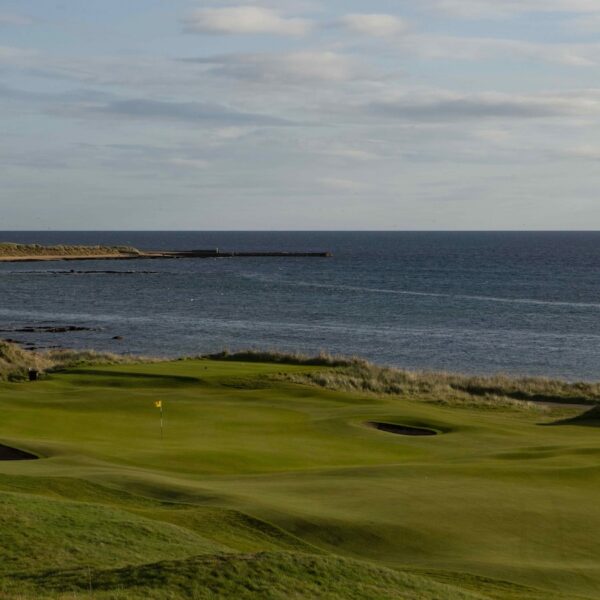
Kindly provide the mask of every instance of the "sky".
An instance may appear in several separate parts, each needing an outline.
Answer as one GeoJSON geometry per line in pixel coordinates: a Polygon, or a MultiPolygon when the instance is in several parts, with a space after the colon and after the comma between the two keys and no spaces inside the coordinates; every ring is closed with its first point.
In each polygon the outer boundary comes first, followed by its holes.
{"type": "Polygon", "coordinates": [[[600,229],[600,0],[594,0],[290,0],[236,1],[144,0],[0,0],[0,230],[505,230],[600,229]]]}

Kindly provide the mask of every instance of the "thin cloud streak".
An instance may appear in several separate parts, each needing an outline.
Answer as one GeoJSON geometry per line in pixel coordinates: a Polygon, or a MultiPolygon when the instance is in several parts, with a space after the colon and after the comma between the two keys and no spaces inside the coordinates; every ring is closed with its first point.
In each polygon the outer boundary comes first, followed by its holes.
{"type": "Polygon", "coordinates": [[[486,93],[466,95],[443,93],[434,93],[418,95],[407,95],[395,100],[372,102],[358,109],[372,116],[395,119],[425,121],[465,121],[485,119],[537,119],[567,117],[593,117],[600,116],[600,91],[593,90],[577,96],[571,95],[513,95],[494,93],[486,93]]]}
{"type": "Polygon", "coordinates": [[[184,62],[200,65],[207,65],[209,74],[246,81],[280,84],[287,84],[309,83],[313,81],[332,82],[340,82],[362,80],[376,80],[378,76],[377,71],[351,56],[329,51],[303,51],[278,54],[265,53],[257,54],[236,54],[180,59],[184,62]]]}
{"type": "Polygon", "coordinates": [[[123,118],[131,120],[171,120],[192,123],[200,123],[218,125],[239,125],[288,126],[292,123],[286,119],[241,111],[221,105],[211,103],[193,102],[171,102],[142,99],[129,99],[125,100],[117,100],[101,105],[79,106],[77,112],[123,118]]]}
{"type": "Polygon", "coordinates": [[[539,13],[591,13],[600,13],[600,6],[597,0],[422,0],[422,5],[433,10],[466,19],[502,19],[524,14],[539,13]]]}

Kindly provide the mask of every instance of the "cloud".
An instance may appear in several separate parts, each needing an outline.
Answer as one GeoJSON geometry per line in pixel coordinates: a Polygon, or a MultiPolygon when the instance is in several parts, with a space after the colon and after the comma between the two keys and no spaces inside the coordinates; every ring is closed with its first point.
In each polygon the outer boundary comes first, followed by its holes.
{"type": "Polygon", "coordinates": [[[375,160],[380,157],[372,152],[358,148],[346,147],[335,147],[322,151],[322,154],[336,158],[355,161],[368,161],[375,160]]]}
{"type": "Polygon", "coordinates": [[[29,17],[22,15],[10,13],[0,13],[0,25],[25,26],[30,25],[34,23],[33,19],[29,17]]]}
{"type": "Polygon", "coordinates": [[[271,9],[252,6],[234,6],[232,7],[199,9],[191,13],[184,23],[185,30],[192,33],[213,34],[270,34],[286,36],[304,36],[311,30],[311,22],[305,19],[284,17],[278,12],[271,9]]]}
{"type": "Polygon", "coordinates": [[[83,111],[112,116],[133,119],[141,119],[181,121],[193,123],[226,124],[232,124],[243,125],[247,124],[264,125],[290,125],[289,121],[269,116],[239,111],[219,104],[196,102],[172,102],[142,99],[128,99],[126,100],[117,100],[98,106],[84,107],[83,111]]]}
{"type": "Polygon", "coordinates": [[[343,16],[340,20],[340,24],[347,29],[353,32],[374,37],[391,37],[400,35],[404,33],[408,30],[408,26],[405,20],[393,15],[383,14],[350,14],[343,16]]]}
{"type": "Polygon", "coordinates": [[[567,29],[573,32],[585,35],[600,33],[600,14],[596,15],[588,15],[569,20],[566,24],[567,29]]]}
{"type": "Polygon", "coordinates": [[[406,94],[394,100],[372,102],[363,107],[364,111],[373,116],[406,120],[439,122],[472,120],[496,118],[503,119],[533,119],[563,117],[586,117],[600,115],[600,91],[593,90],[586,93],[558,95],[521,95],[493,93],[466,94],[462,95],[446,92],[439,92],[417,95],[406,94]]]}
{"type": "Polygon", "coordinates": [[[565,156],[572,158],[588,160],[595,161],[600,161],[600,145],[594,145],[589,144],[585,145],[581,145],[568,148],[566,150],[562,151],[565,156]]]}
{"type": "Polygon", "coordinates": [[[326,188],[333,191],[340,192],[357,193],[365,189],[365,185],[357,181],[345,178],[330,177],[320,178],[319,183],[326,188]]]}
{"type": "Polygon", "coordinates": [[[92,89],[79,88],[61,92],[46,92],[34,91],[10,87],[0,83],[0,100],[16,102],[21,106],[29,104],[45,105],[54,104],[60,104],[65,106],[79,104],[88,104],[104,102],[116,97],[113,94],[92,89]]]}
{"type": "Polygon", "coordinates": [[[202,170],[208,168],[210,164],[209,162],[203,159],[195,159],[175,157],[167,160],[167,164],[173,166],[180,168],[196,170],[202,170]]]}
{"type": "Polygon", "coordinates": [[[484,129],[479,129],[472,132],[472,137],[486,143],[501,146],[511,142],[512,140],[512,135],[510,131],[504,129],[492,128],[488,128],[484,129]]]}
{"type": "Polygon", "coordinates": [[[428,5],[433,8],[461,18],[472,19],[488,18],[492,19],[501,18],[507,18],[521,14],[536,13],[600,13],[600,5],[597,0],[424,0],[424,4],[428,5]]]}
{"type": "Polygon", "coordinates": [[[302,51],[282,54],[269,54],[265,53],[220,55],[208,57],[183,59],[185,62],[208,65],[210,73],[236,79],[267,83],[292,84],[315,81],[334,82],[340,82],[363,79],[374,79],[378,76],[373,73],[373,69],[368,69],[359,62],[349,56],[327,51],[302,51]]]}
{"type": "Polygon", "coordinates": [[[600,64],[600,44],[540,43],[509,39],[472,37],[461,37],[425,34],[407,36],[402,42],[404,51],[429,59],[476,60],[483,60],[497,57],[517,59],[527,59],[571,66],[582,67],[592,66],[600,64]]]}
{"type": "Polygon", "coordinates": [[[0,83],[0,99],[4,100],[19,101],[26,101],[29,99],[29,95],[25,91],[13,88],[0,83]]]}
{"type": "Polygon", "coordinates": [[[18,66],[23,66],[36,56],[36,52],[32,50],[9,46],[0,46],[0,64],[4,64],[18,66]]]}

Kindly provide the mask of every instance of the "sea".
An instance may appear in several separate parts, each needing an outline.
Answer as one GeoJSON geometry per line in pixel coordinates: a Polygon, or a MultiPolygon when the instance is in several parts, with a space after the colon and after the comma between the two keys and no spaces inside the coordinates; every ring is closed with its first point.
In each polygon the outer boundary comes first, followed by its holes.
{"type": "Polygon", "coordinates": [[[228,349],[261,349],[360,356],[380,364],[412,369],[475,373],[547,376],[578,380],[600,380],[600,232],[92,232],[0,232],[0,240],[23,243],[130,245],[147,250],[216,249],[238,251],[331,251],[331,258],[227,258],[154,260],[0,263],[0,338],[12,338],[31,348],[84,348],[167,357],[198,355],[228,349]]]}

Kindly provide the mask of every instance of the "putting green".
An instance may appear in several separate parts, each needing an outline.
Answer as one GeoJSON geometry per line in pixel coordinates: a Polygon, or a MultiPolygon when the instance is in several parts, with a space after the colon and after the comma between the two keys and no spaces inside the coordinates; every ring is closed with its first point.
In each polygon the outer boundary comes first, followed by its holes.
{"type": "Polygon", "coordinates": [[[310,367],[200,360],[75,369],[32,384],[0,384],[0,444],[39,455],[42,459],[0,461],[0,597],[15,598],[137,598],[422,598],[555,599],[600,598],[600,452],[598,419],[573,419],[583,408],[526,409],[452,408],[409,397],[378,397],[332,391],[275,380],[279,373],[318,369],[310,367]],[[366,424],[377,423],[438,432],[443,435],[394,435],[366,424]],[[160,412],[153,403],[163,400],[164,436],[160,435],[160,412]]]}

